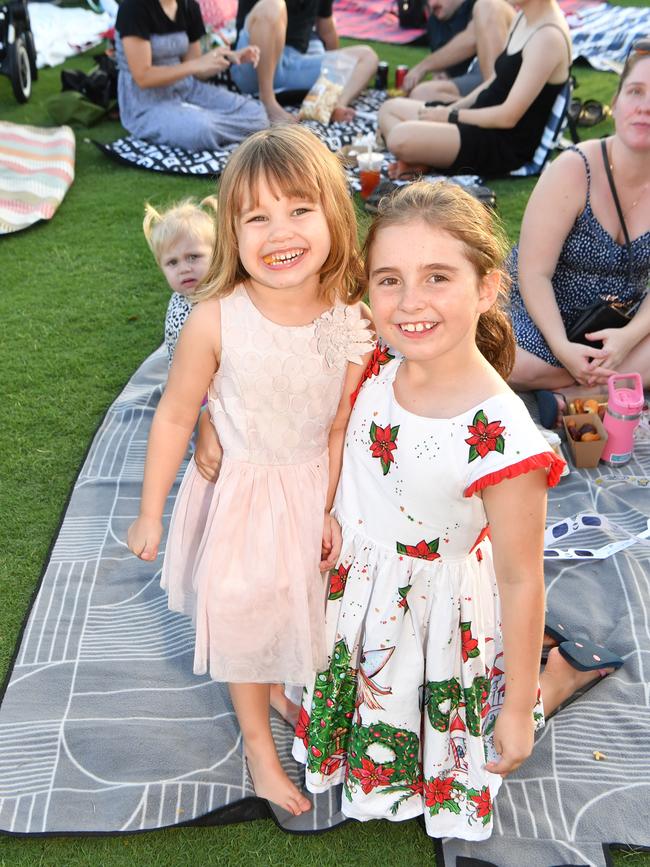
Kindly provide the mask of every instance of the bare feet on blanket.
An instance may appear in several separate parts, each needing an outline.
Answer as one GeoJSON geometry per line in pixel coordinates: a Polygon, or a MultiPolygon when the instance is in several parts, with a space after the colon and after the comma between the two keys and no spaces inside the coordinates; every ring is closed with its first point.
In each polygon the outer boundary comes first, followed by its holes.
{"type": "Polygon", "coordinates": [[[404,180],[411,180],[420,175],[426,174],[430,171],[430,167],[422,164],[411,164],[398,160],[388,166],[387,172],[390,179],[395,180],[403,179],[404,180]]]}
{"type": "Polygon", "coordinates": [[[545,715],[549,715],[561,704],[566,701],[577,691],[589,685],[592,681],[597,680],[613,672],[614,668],[607,668],[589,671],[581,671],[573,667],[560,653],[559,649],[551,648],[545,667],[540,677],[540,682],[545,715]]]}
{"type": "Polygon", "coordinates": [[[337,106],[334,109],[331,116],[331,122],[349,122],[353,120],[356,114],[355,110],[348,106],[337,106]]]}
{"type": "Polygon", "coordinates": [[[277,101],[273,100],[273,102],[265,103],[265,108],[271,124],[282,123],[297,123],[298,119],[296,115],[292,114],[284,109],[277,101]]]}
{"type": "Polygon", "coordinates": [[[268,754],[255,757],[252,751],[246,750],[245,757],[252,780],[256,795],[273,803],[296,816],[311,810],[312,804],[298,789],[291,781],[284,771],[277,757],[270,760],[268,754]]]}
{"type": "Polygon", "coordinates": [[[270,689],[270,706],[279,713],[286,722],[290,725],[292,729],[296,729],[300,708],[285,695],[283,684],[271,684],[270,689]]]}

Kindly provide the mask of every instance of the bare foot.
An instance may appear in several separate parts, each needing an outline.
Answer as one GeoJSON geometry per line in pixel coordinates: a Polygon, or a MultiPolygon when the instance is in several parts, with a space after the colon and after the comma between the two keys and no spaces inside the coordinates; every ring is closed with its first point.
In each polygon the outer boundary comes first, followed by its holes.
{"type": "Polygon", "coordinates": [[[297,116],[285,110],[277,101],[273,100],[272,102],[265,103],[265,108],[271,124],[282,123],[297,123],[298,119],[297,116]]]}
{"type": "Polygon", "coordinates": [[[540,679],[542,690],[542,698],[545,712],[548,716],[561,704],[571,697],[578,690],[582,689],[591,683],[613,672],[614,668],[605,668],[597,670],[583,672],[573,667],[560,653],[559,648],[551,648],[545,667],[540,679]]]}
{"type": "Polygon", "coordinates": [[[405,179],[411,180],[420,175],[426,174],[429,170],[429,167],[425,165],[411,164],[399,160],[389,165],[387,172],[389,177],[394,180],[405,179]]]}
{"type": "Polygon", "coordinates": [[[337,106],[334,109],[330,118],[331,122],[349,122],[353,120],[356,114],[355,110],[348,106],[337,106]]]}
{"type": "Polygon", "coordinates": [[[275,757],[270,760],[267,754],[254,758],[251,752],[246,751],[246,760],[255,791],[257,796],[268,800],[296,816],[311,810],[312,804],[297,788],[288,777],[275,757]]]}

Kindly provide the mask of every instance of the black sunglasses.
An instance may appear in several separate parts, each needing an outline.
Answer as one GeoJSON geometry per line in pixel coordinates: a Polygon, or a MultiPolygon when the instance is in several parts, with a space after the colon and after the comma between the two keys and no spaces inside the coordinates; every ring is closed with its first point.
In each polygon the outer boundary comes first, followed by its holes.
{"type": "Polygon", "coordinates": [[[650,53],[650,38],[642,38],[633,42],[628,51],[627,57],[629,58],[631,54],[635,53],[642,54],[650,53]]]}

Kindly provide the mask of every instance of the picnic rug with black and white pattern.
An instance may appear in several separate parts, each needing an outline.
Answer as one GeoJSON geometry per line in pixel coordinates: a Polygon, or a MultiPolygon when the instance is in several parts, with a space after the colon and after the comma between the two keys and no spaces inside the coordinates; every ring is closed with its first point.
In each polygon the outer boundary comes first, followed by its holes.
{"type": "MultiPolygon", "coordinates": [[[[316,832],[341,824],[340,790],[313,797],[314,811],[297,818],[275,813],[254,794],[242,760],[241,738],[226,686],[192,674],[193,628],[189,619],[170,611],[159,583],[161,562],[142,563],[125,548],[126,530],[137,513],[149,425],[166,380],[167,360],[162,346],[143,363],[108,411],[84,461],[21,634],[0,704],[0,831],[14,835],[123,834],[185,824],[221,824],[271,816],[287,831],[316,832]]],[[[550,495],[549,524],[557,525],[548,544],[553,550],[580,547],[589,559],[548,559],[547,566],[548,608],[576,636],[588,636],[623,656],[626,665],[555,716],[539,736],[532,758],[506,782],[497,799],[493,839],[476,845],[446,840],[431,846],[439,867],[474,867],[481,862],[505,867],[608,864],[607,843],[650,846],[650,616],[650,545],[639,542],[605,559],[597,559],[603,545],[629,542],[649,526],[650,439],[638,442],[633,461],[622,469],[573,470],[550,495]],[[595,762],[594,750],[607,757],[595,762]]],[[[300,782],[301,770],[290,756],[292,730],[278,718],[272,725],[282,761],[293,779],[300,782]]],[[[171,496],[164,515],[167,524],[174,504],[171,496]]]]}

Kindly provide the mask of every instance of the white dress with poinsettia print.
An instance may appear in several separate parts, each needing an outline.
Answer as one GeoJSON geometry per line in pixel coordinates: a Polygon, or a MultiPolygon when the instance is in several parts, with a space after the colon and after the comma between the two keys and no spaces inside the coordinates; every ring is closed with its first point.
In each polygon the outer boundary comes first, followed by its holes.
{"type": "MultiPolygon", "coordinates": [[[[428,834],[478,840],[489,837],[492,827],[492,801],[502,779],[484,769],[485,761],[494,756],[491,733],[505,694],[499,600],[484,506],[479,493],[485,487],[530,470],[546,468],[549,485],[557,484],[564,462],[551,451],[534,424],[521,400],[511,391],[492,396],[454,418],[436,419],[418,416],[399,406],[392,385],[401,360],[379,345],[368,368],[348,425],[342,474],[334,509],[343,530],[343,545],[338,567],[331,572],[326,617],[331,662],[304,691],[293,756],[306,764],[307,789],[317,793],[343,782],[342,812],[351,818],[405,820],[424,813],[428,834]]],[[[539,700],[533,712],[542,725],[543,712],[539,700]]]]}

